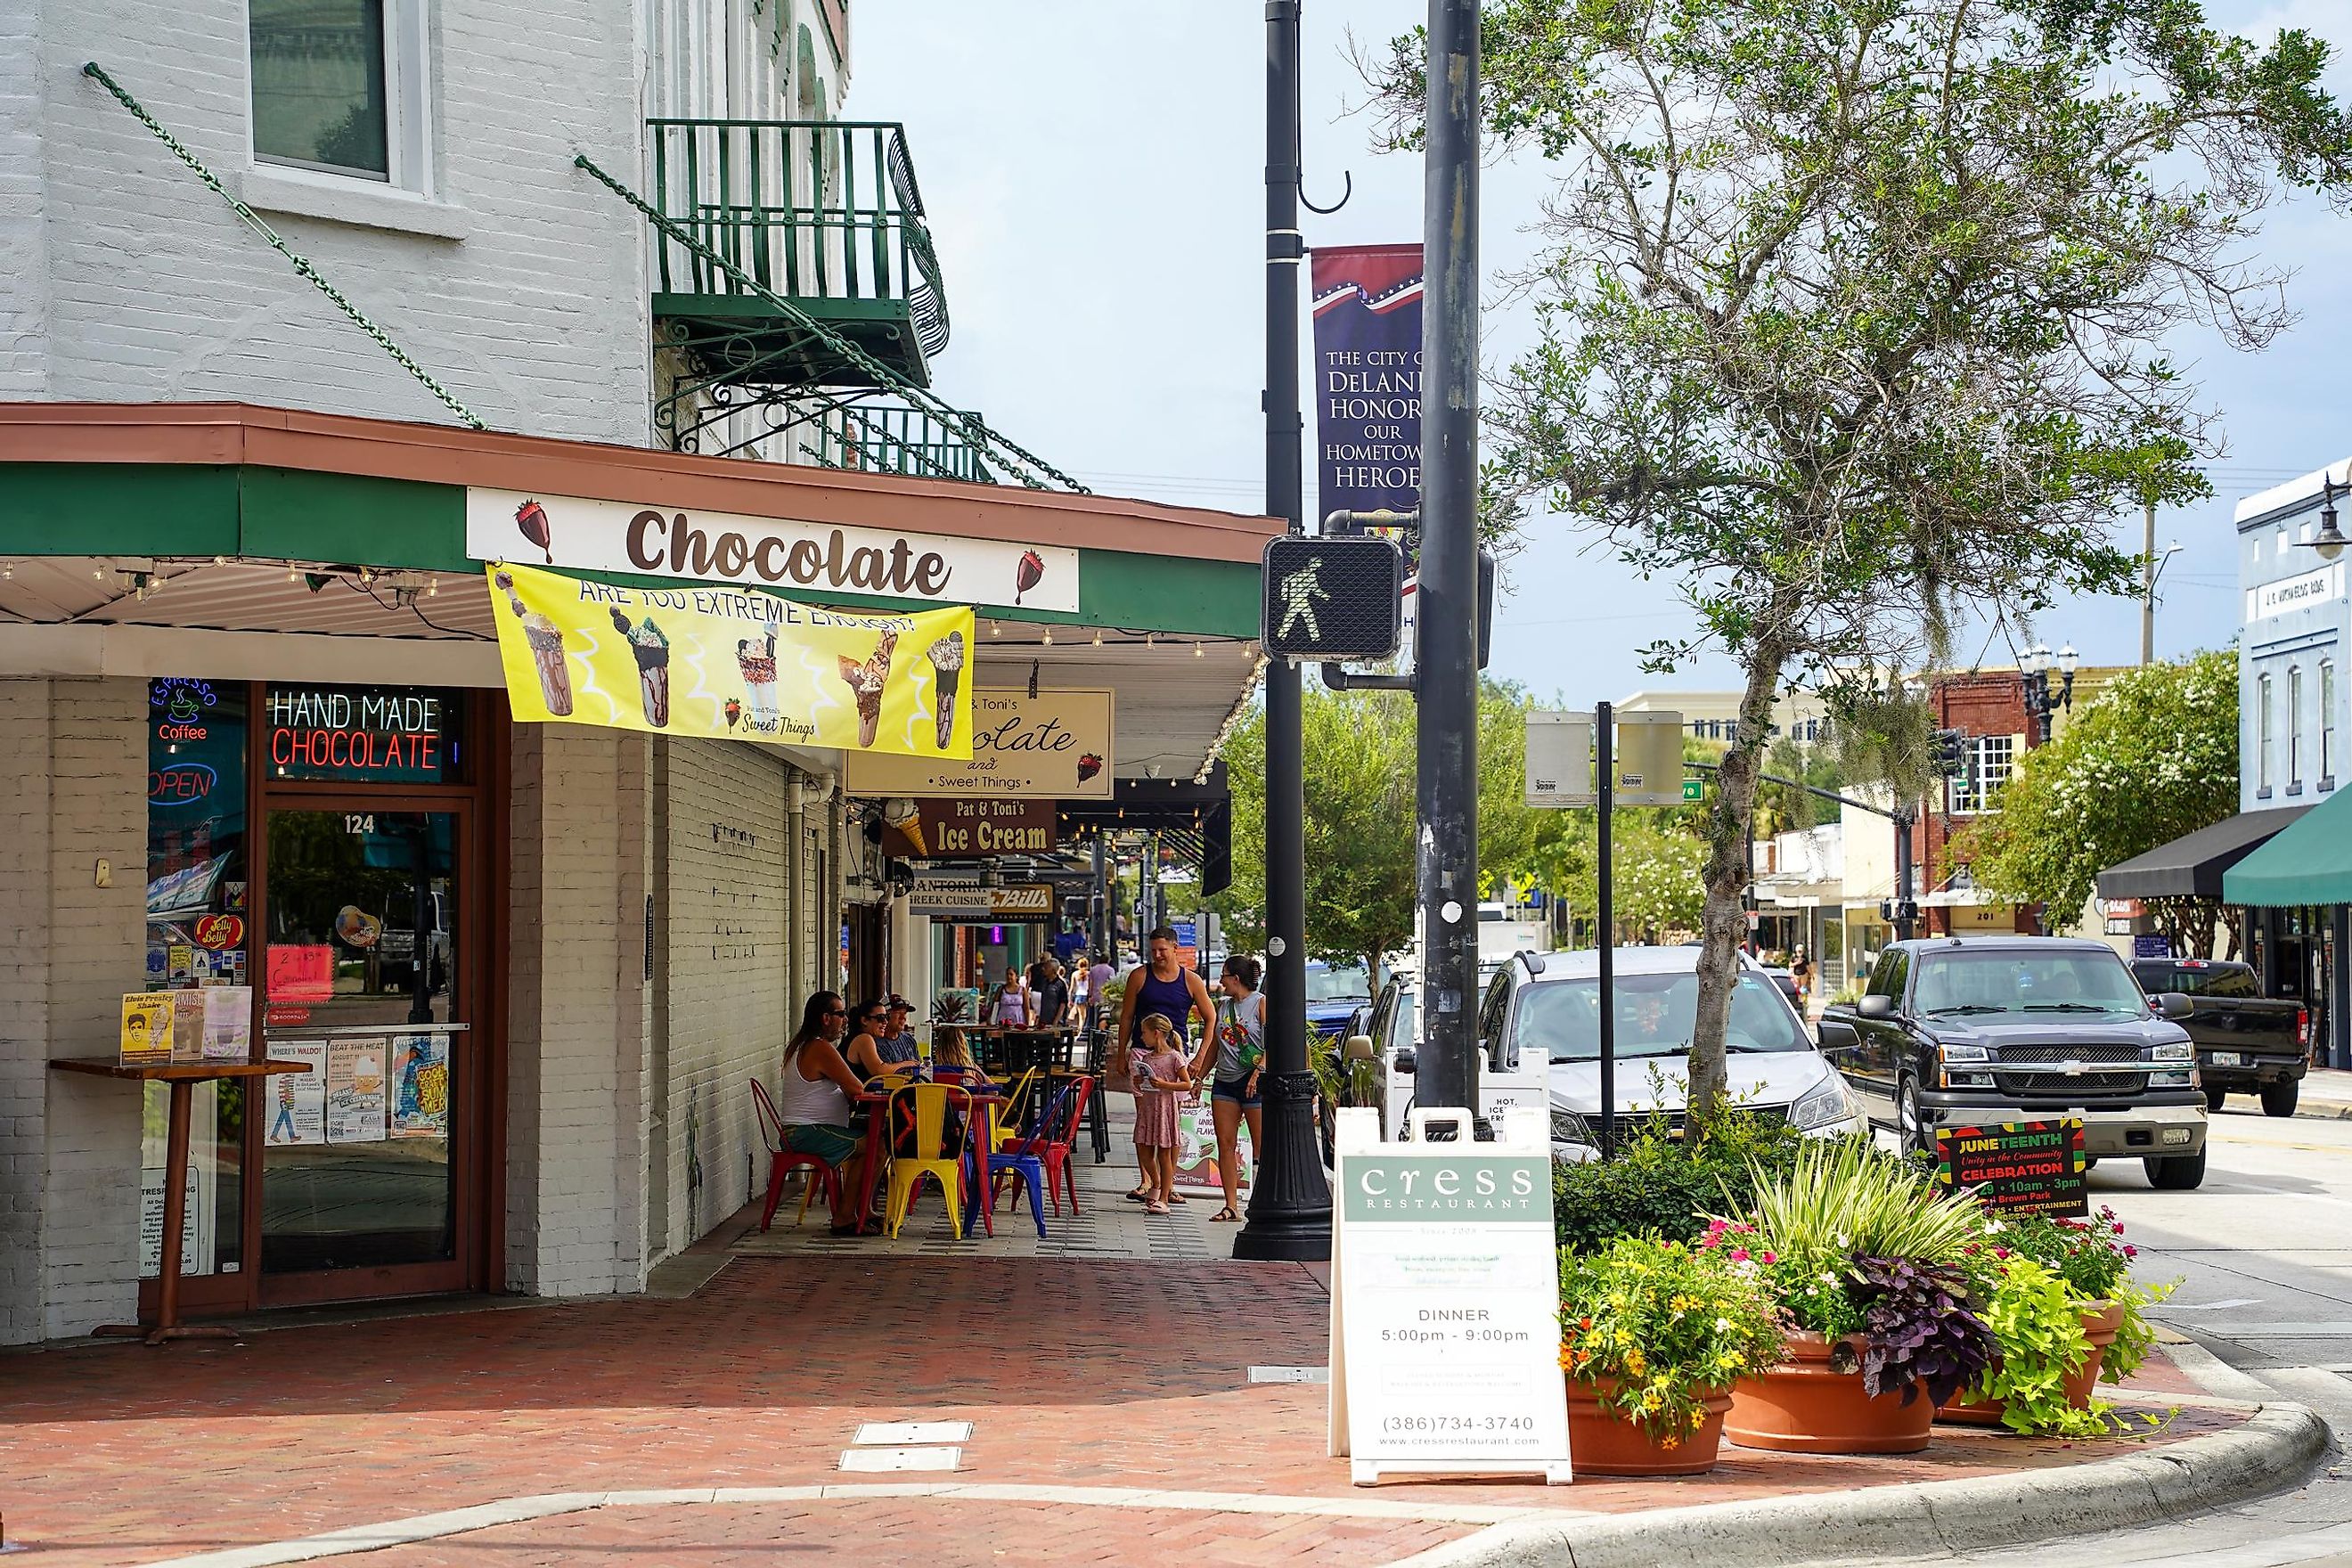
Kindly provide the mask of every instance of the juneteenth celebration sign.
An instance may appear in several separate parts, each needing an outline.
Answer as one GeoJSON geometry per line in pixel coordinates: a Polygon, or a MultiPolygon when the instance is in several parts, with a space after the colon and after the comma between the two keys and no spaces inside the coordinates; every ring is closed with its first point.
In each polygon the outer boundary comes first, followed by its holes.
{"type": "Polygon", "coordinates": [[[1987,1208],[2058,1216],[2080,1216],[2089,1213],[2083,1121],[2077,1117],[2014,1123],[1937,1128],[1938,1178],[1946,1186],[1970,1193],[1987,1208]]]}
{"type": "Polygon", "coordinates": [[[1421,491],[1423,253],[1420,244],[1317,248],[1311,258],[1320,510],[1417,510],[1421,491]]]}
{"type": "Polygon", "coordinates": [[[969,659],[975,617],[968,607],[892,615],[826,610],[753,591],[702,584],[656,589],[620,587],[518,564],[488,567],[508,695],[517,721],[571,722],[656,732],[773,742],[932,759],[970,760],[972,749],[969,659]]]}

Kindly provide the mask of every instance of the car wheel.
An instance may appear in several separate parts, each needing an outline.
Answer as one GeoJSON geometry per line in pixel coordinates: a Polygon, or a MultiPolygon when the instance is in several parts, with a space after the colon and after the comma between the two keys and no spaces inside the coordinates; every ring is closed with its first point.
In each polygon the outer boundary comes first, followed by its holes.
{"type": "Polygon", "coordinates": [[[2206,1154],[2200,1151],[2193,1155],[2146,1158],[2143,1163],[2151,1186],[2160,1190],[2193,1190],[2200,1185],[2205,1176],[2206,1154]]]}
{"type": "Polygon", "coordinates": [[[2223,1109],[2227,1097],[2227,1090],[2220,1088],[2208,1088],[2203,1090],[2208,1111],[2218,1112],[2223,1109]]]}
{"type": "Polygon", "coordinates": [[[1934,1139],[1923,1122],[1915,1081],[1906,1078],[1898,1087],[1895,1130],[1901,1152],[1906,1156],[1934,1152],[1934,1139]]]}
{"type": "Polygon", "coordinates": [[[2260,1092],[2262,1106],[2266,1116],[2276,1118],[2291,1117],[2294,1114],[2299,1100],[2299,1079],[2282,1079],[2262,1086],[2260,1092]]]}

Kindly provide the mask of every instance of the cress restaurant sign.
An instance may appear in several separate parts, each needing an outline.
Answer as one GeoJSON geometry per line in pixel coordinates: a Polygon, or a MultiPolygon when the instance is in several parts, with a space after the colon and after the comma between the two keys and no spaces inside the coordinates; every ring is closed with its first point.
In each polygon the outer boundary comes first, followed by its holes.
{"type": "Polygon", "coordinates": [[[1015,606],[1075,614],[1078,608],[1078,552],[1070,548],[1025,546],[1013,542],[921,534],[585,499],[469,488],[467,493],[467,552],[478,561],[528,561],[535,551],[551,566],[694,581],[745,583],[818,595],[856,594],[913,601],[1015,606]]]}

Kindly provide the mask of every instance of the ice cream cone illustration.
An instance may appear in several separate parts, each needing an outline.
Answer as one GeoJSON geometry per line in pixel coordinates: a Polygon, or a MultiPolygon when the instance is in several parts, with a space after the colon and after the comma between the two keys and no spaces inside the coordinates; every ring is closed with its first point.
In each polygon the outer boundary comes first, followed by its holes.
{"type": "Polygon", "coordinates": [[[516,520],[519,530],[529,542],[542,550],[548,564],[552,565],[551,542],[551,522],[543,507],[534,500],[528,500],[517,510],[516,520]]]}
{"type": "Polygon", "coordinates": [[[1016,566],[1015,578],[1016,592],[1014,603],[1018,606],[1022,602],[1022,596],[1040,583],[1045,570],[1045,564],[1039,554],[1034,550],[1024,551],[1016,566]]]}
{"type": "Polygon", "coordinates": [[[614,626],[627,639],[640,674],[642,700],[646,721],[655,728],[667,728],[669,708],[669,642],[649,616],[633,629],[625,612],[616,607],[608,611],[614,626]]]}
{"type": "Polygon", "coordinates": [[[538,673],[546,709],[551,717],[567,717],[573,711],[573,700],[562,631],[545,615],[526,611],[510,574],[501,571],[493,575],[494,584],[506,594],[510,611],[520,621],[538,673]]]}
{"type": "Polygon", "coordinates": [[[845,656],[838,656],[839,674],[855,697],[859,721],[859,747],[870,749],[877,736],[883,694],[897,639],[894,630],[882,633],[874,654],[861,663],[845,656]]]}
{"type": "Polygon", "coordinates": [[[739,639],[736,648],[740,672],[745,684],[750,709],[750,726],[754,731],[767,732],[777,729],[780,714],[776,700],[775,637],[771,631],[759,647],[747,639],[739,639]]]}
{"type": "Polygon", "coordinates": [[[955,731],[956,703],[965,656],[963,635],[959,630],[931,644],[927,651],[937,673],[935,732],[938,746],[943,751],[949,747],[955,731]]]}
{"type": "Polygon", "coordinates": [[[882,819],[885,825],[899,831],[911,845],[917,858],[928,858],[929,852],[921,821],[919,809],[913,800],[898,797],[885,802],[882,808],[882,819]]]}

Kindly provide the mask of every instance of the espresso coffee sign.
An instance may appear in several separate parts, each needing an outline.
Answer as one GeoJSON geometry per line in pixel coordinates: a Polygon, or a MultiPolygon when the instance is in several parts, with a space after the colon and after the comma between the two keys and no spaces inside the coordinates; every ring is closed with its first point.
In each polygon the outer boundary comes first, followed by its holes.
{"type": "Polygon", "coordinates": [[[520,563],[689,581],[739,583],[819,595],[858,595],[920,602],[981,605],[1075,613],[1079,604],[1078,552],[1073,549],[703,511],[664,503],[659,496],[624,501],[468,489],[467,500],[467,552],[479,561],[520,563]]]}
{"type": "Polygon", "coordinates": [[[1022,690],[977,689],[972,694],[972,758],[967,762],[851,752],[845,761],[845,785],[851,794],[866,796],[1062,799],[1109,799],[1112,795],[1112,693],[1097,689],[1042,689],[1032,699],[1022,690]]]}

